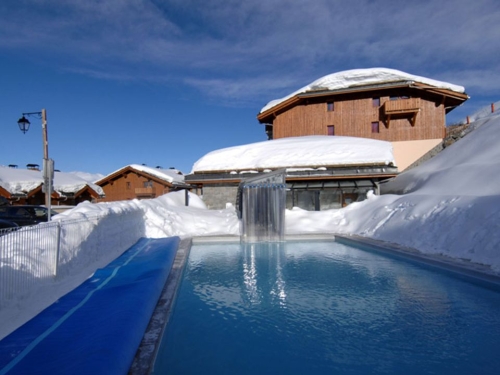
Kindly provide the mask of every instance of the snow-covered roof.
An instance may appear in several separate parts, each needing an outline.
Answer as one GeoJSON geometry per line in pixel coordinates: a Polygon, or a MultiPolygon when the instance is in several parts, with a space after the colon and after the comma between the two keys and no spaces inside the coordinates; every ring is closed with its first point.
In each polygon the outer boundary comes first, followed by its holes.
{"type": "Polygon", "coordinates": [[[338,72],[324,76],[294,92],[280,99],[273,100],[261,109],[260,114],[296,95],[310,91],[321,90],[338,90],[353,87],[377,84],[406,81],[411,81],[425,84],[433,86],[437,88],[447,89],[455,92],[464,93],[465,91],[464,87],[445,82],[435,80],[419,76],[406,73],[398,70],[385,68],[372,68],[368,69],[356,69],[338,72]]]}
{"type": "MultiPolygon", "coordinates": [[[[25,194],[37,188],[43,184],[43,175],[41,171],[24,169],[11,168],[3,166],[0,166],[0,186],[12,194],[25,194]]],[[[100,195],[104,195],[104,192],[101,187],[78,176],[72,173],[56,172],[54,174],[53,190],[62,194],[75,193],[88,186],[100,195]]]]}
{"type": "Polygon", "coordinates": [[[166,169],[149,167],[144,165],[134,164],[130,164],[111,173],[107,176],[102,179],[102,180],[108,177],[116,174],[125,169],[129,168],[135,170],[139,172],[143,172],[156,177],[172,184],[184,184],[184,176],[180,170],[174,169],[166,169]]]}
{"type": "Polygon", "coordinates": [[[192,173],[199,172],[257,170],[283,168],[298,168],[385,164],[386,165],[395,164],[391,142],[363,138],[336,136],[306,136],[304,137],[293,137],[255,143],[216,150],[205,155],[194,164],[192,173]]]}

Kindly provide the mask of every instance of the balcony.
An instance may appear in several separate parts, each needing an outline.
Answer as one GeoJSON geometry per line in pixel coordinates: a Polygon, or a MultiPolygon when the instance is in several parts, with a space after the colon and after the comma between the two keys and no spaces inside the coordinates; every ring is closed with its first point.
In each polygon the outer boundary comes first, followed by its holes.
{"type": "Polygon", "coordinates": [[[393,118],[408,118],[412,126],[416,125],[415,124],[417,115],[420,111],[421,107],[421,98],[398,98],[400,99],[386,101],[382,107],[382,112],[385,118],[387,128],[389,128],[390,120],[393,118]]]}
{"type": "Polygon", "coordinates": [[[156,189],[153,187],[147,187],[143,188],[135,188],[135,195],[139,198],[154,198],[156,195],[156,189]]]}

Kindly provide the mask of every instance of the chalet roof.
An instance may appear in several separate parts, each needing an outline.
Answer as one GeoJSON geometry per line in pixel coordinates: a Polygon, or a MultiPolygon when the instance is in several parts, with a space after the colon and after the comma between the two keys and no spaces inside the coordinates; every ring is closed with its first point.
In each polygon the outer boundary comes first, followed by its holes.
{"type": "Polygon", "coordinates": [[[170,169],[154,168],[142,165],[136,164],[132,164],[124,167],[104,177],[96,182],[97,185],[102,186],[108,182],[114,180],[127,173],[133,172],[151,179],[161,183],[166,183],[169,185],[185,185],[183,173],[176,169],[170,169]]]}
{"type": "MultiPolygon", "coordinates": [[[[37,170],[19,169],[0,166],[0,186],[12,196],[19,195],[29,195],[39,190],[43,184],[43,176],[42,172],[37,170]]],[[[60,196],[69,195],[78,195],[83,191],[89,189],[92,195],[97,196],[103,196],[104,192],[101,187],[93,183],[87,181],[71,173],[55,172],[53,186],[55,192],[60,196]]]]}
{"type": "Polygon", "coordinates": [[[369,69],[357,69],[344,71],[324,76],[292,93],[282,98],[270,101],[267,105],[262,108],[258,116],[259,120],[264,119],[271,113],[293,105],[307,97],[315,97],[339,94],[351,92],[379,90],[397,87],[411,87],[428,91],[433,90],[441,95],[456,98],[456,101],[452,105],[456,106],[468,99],[464,87],[445,82],[414,75],[393,69],[381,68],[373,68],[369,69]]]}
{"type": "Polygon", "coordinates": [[[387,166],[395,164],[391,142],[363,138],[336,136],[305,136],[284,138],[215,150],[205,155],[194,164],[192,173],[196,174],[203,173],[217,173],[221,172],[239,174],[248,171],[259,171],[283,168],[291,169],[324,168],[333,167],[386,165],[387,166]]]}

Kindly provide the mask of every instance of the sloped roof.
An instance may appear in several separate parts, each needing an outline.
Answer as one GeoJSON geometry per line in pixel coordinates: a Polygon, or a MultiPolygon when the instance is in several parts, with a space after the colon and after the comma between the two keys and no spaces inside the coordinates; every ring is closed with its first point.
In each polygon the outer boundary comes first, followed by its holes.
{"type": "Polygon", "coordinates": [[[372,68],[368,69],[356,69],[338,72],[324,76],[282,98],[273,100],[268,103],[260,110],[260,115],[299,95],[311,92],[326,92],[373,85],[380,84],[386,84],[402,82],[411,83],[418,83],[435,88],[451,92],[457,93],[466,100],[466,96],[464,87],[449,83],[406,73],[398,70],[385,68],[372,68]]]}
{"type": "Polygon", "coordinates": [[[116,171],[109,174],[95,183],[101,186],[106,183],[112,180],[117,178],[123,174],[132,171],[156,180],[160,182],[165,182],[171,185],[185,185],[183,173],[176,169],[170,169],[154,168],[142,165],[136,164],[132,164],[124,167],[116,171]]]}
{"type": "MultiPolygon", "coordinates": [[[[19,169],[0,166],[0,186],[12,195],[24,194],[28,194],[40,188],[43,184],[43,176],[42,172],[37,170],[19,169]]],[[[55,172],[54,175],[53,187],[54,191],[61,195],[65,195],[70,194],[77,195],[87,188],[92,190],[96,196],[105,195],[101,187],[93,183],[87,181],[71,173],[55,172]]]]}

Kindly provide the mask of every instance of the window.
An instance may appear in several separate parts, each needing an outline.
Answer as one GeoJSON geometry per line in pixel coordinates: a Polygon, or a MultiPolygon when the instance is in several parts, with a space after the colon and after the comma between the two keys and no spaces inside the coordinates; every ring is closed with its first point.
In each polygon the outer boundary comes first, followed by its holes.
{"type": "Polygon", "coordinates": [[[151,181],[145,181],[144,183],[143,181],[143,186],[144,188],[153,187],[153,182],[151,181]]]}
{"type": "Polygon", "coordinates": [[[126,182],[126,189],[129,190],[131,189],[131,183],[130,182],[126,182]]]}
{"type": "Polygon", "coordinates": [[[327,127],[328,135],[330,136],[334,136],[335,134],[335,126],[333,125],[328,125],[327,127]]]}
{"type": "Polygon", "coordinates": [[[327,111],[330,112],[334,111],[334,102],[327,102],[327,111]]]}
{"type": "Polygon", "coordinates": [[[380,98],[378,97],[374,97],[376,98],[372,98],[372,103],[373,107],[379,107],[380,105],[380,98]]]}
{"type": "Polygon", "coordinates": [[[379,127],[379,123],[377,120],[376,122],[372,122],[371,125],[371,129],[372,133],[379,133],[380,131],[379,127]]]}

